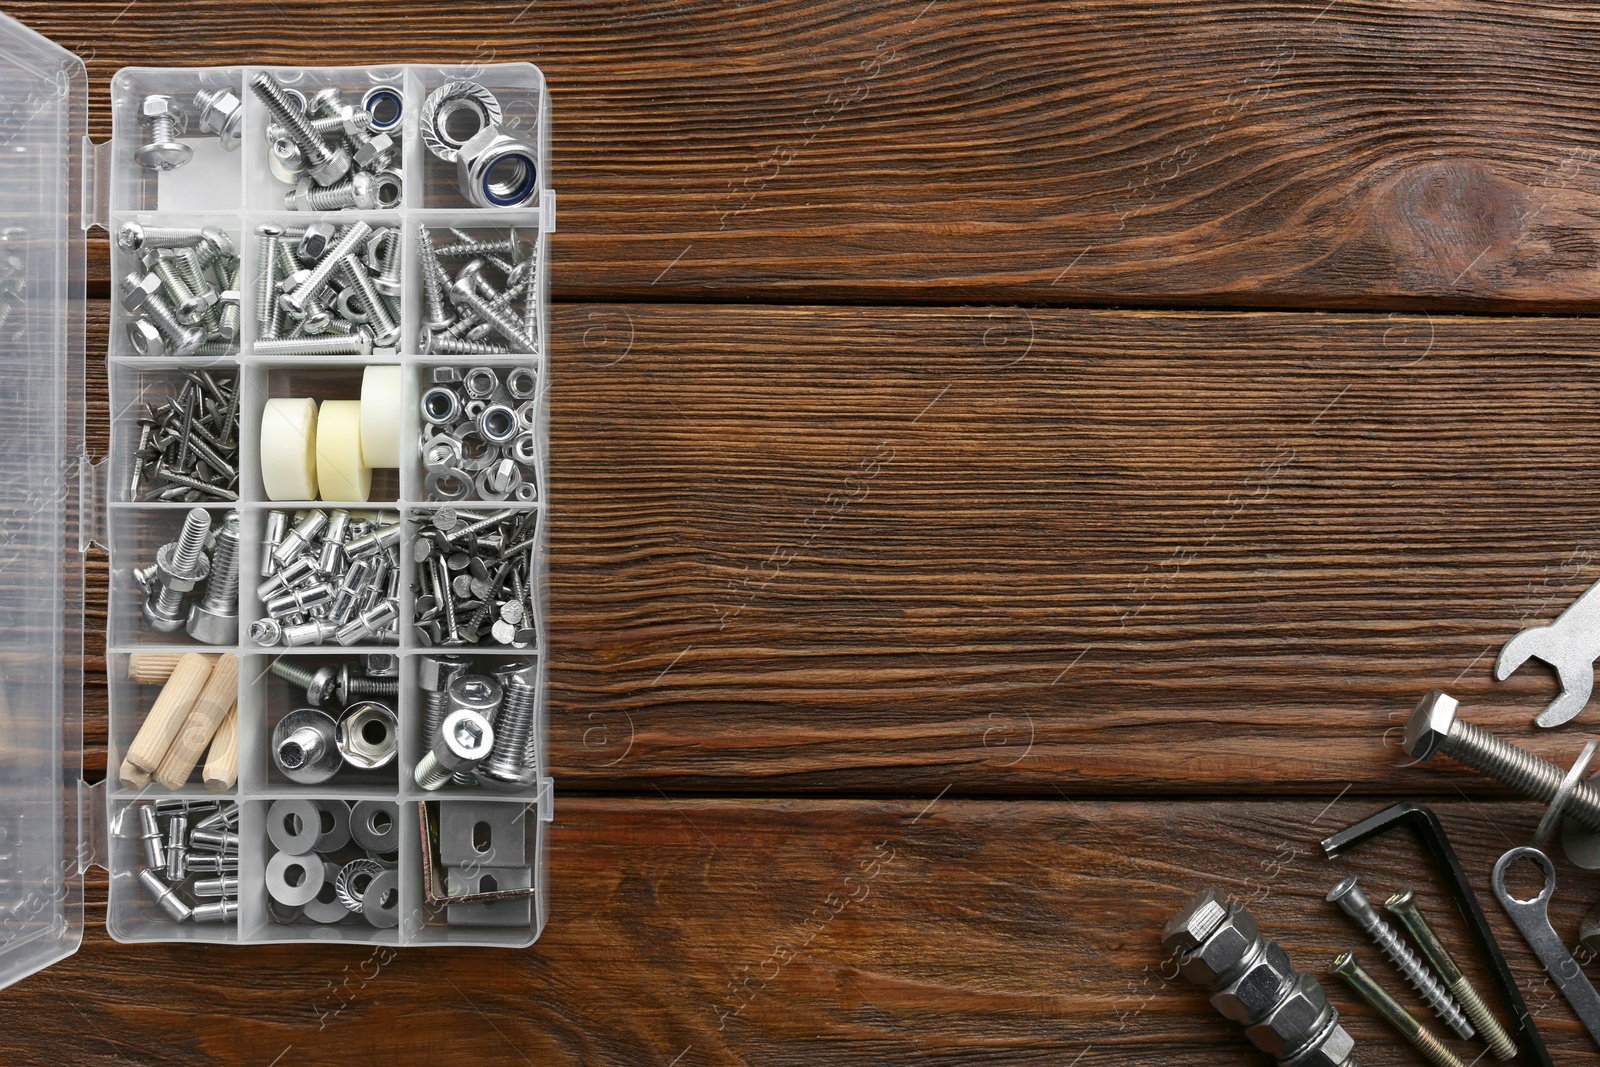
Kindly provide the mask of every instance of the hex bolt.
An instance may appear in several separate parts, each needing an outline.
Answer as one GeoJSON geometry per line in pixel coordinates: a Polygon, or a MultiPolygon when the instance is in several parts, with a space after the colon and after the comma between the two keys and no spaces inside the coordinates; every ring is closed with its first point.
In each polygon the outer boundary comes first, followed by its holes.
{"type": "MultiPolygon", "coordinates": [[[[1415,708],[1404,734],[1404,750],[1421,764],[1441,752],[1529,797],[1548,804],[1560,790],[1565,774],[1564,770],[1457,717],[1458,701],[1436,689],[1426,694],[1415,708]]],[[[1600,792],[1584,781],[1574,786],[1564,811],[1592,829],[1600,831],[1600,792]]]]}
{"type": "Polygon", "coordinates": [[[1463,1011],[1497,1060],[1510,1060],[1517,1054],[1515,1043],[1493,1014],[1469,980],[1461,971],[1418,908],[1412,891],[1408,889],[1393,895],[1386,901],[1385,908],[1401,921],[1463,1011]]]}
{"type": "MultiPolygon", "coordinates": [[[[206,339],[204,332],[186,326],[158,292],[160,278],[156,276],[156,286],[151,286],[142,275],[134,272],[125,276],[120,285],[122,303],[126,311],[143,316],[173,348],[173,354],[181,356],[192,354],[206,339]]],[[[140,343],[136,339],[135,347],[142,354],[146,354],[140,343]]],[[[130,336],[138,323],[129,323],[130,336]]]]}
{"type": "Polygon", "coordinates": [[[357,221],[347,227],[335,246],[327,251],[294,290],[281,296],[280,301],[286,310],[294,314],[304,314],[306,302],[323,288],[335,268],[371,235],[371,227],[363,221],[357,221]]]}
{"type": "Polygon", "coordinates": [[[261,71],[252,78],[250,87],[278,123],[283,126],[286,134],[301,150],[309,172],[318,185],[327,186],[341,179],[350,169],[352,160],[342,147],[334,149],[315,131],[306,115],[292,105],[281,84],[269,72],[261,71]]]}
{"type": "Polygon", "coordinates": [[[1430,1028],[1416,1018],[1356,962],[1351,951],[1344,951],[1332,964],[1330,971],[1338,976],[1363,999],[1375,1009],[1431,1063],[1438,1067],[1464,1067],[1463,1063],[1430,1028]]]}
{"type": "Polygon", "coordinates": [[[191,637],[209,644],[228,645],[237,643],[238,629],[239,547],[240,529],[238,512],[230,512],[217,534],[211,558],[210,575],[204,594],[190,610],[186,630],[191,637]]]}
{"type": "Polygon", "coordinates": [[[391,347],[399,341],[400,330],[385,300],[378,292],[366,268],[354,254],[346,256],[342,262],[344,273],[351,286],[356,290],[371,320],[373,343],[385,347],[391,347]]]}
{"type": "Polygon", "coordinates": [[[145,603],[144,616],[151,626],[159,632],[174,632],[185,624],[184,606],[187,594],[209,575],[209,562],[204,555],[204,544],[211,525],[210,513],[201,508],[193,508],[187,514],[178,540],[162,547],[157,556],[157,578],[145,603]]]}
{"type": "Polygon", "coordinates": [[[1338,883],[1328,892],[1326,899],[1339,907],[1361,927],[1444,1022],[1462,1038],[1469,1039],[1475,1036],[1475,1031],[1447,991],[1393,929],[1376,912],[1359,887],[1355,876],[1349,876],[1338,883]]]}

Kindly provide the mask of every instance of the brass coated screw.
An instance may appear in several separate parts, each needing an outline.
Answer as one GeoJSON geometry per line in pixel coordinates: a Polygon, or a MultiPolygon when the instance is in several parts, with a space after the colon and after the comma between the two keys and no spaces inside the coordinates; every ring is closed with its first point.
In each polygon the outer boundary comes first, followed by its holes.
{"type": "Polygon", "coordinates": [[[1515,1043],[1456,964],[1418,909],[1412,891],[1408,889],[1390,896],[1384,906],[1403,924],[1485,1042],[1494,1058],[1504,1061],[1514,1058],[1517,1050],[1515,1043]]]}
{"type": "Polygon", "coordinates": [[[1436,1067],[1464,1067],[1463,1061],[1453,1053],[1433,1031],[1417,1019],[1358,964],[1349,950],[1336,958],[1330,969],[1377,1011],[1436,1067]]]}

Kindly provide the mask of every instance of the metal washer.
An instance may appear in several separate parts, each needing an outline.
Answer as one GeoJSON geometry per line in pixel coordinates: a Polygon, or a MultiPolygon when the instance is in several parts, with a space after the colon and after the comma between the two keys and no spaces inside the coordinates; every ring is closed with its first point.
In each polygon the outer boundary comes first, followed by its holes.
{"type": "Polygon", "coordinates": [[[312,801],[301,799],[286,799],[274,802],[269,808],[267,818],[267,833],[272,845],[281,853],[298,856],[312,852],[316,846],[320,824],[320,814],[312,801]]]}
{"type": "Polygon", "coordinates": [[[265,881],[269,896],[280,903],[293,907],[306,905],[316,898],[324,880],[325,872],[321,858],[300,856],[278,851],[267,862],[265,881]],[[291,882],[291,871],[301,871],[300,879],[291,882]]]}
{"type": "Polygon", "coordinates": [[[385,853],[394,851],[398,848],[399,836],[399,823],[397,806],[394,802],[378,801],[360,801],[352,809],[350,826],[352,839],[358,847],[371,852],[385,853]]]}

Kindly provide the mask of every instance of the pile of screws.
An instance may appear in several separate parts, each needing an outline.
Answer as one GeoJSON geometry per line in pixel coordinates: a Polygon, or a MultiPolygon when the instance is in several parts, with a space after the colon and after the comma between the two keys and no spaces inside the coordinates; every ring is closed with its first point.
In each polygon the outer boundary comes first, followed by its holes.
{"type": "Polygon", "coordinates": [[[520,366],[506,371],[503,379],[492,367],[474,367],[463,372],[457,367],[434,367],[430,372],[430,384],[419,400],[423,426],[419,443],[424,469],[424,491],[431,500],[480,500],[530,502],[538,499],[537,470],[537,446],[534,431],[537,409],[538,378],[532,369],[520,366]]]}
{"type": "Polygon", "coordinates": [[[238,352],[240,331],[239,278],[240,265],[235,240],[225,231],[214,227],[192,228],[151,227],[128,221],[118,231],[118,249],[137,258],[139,264],[122,278],[119,288],[122,305],[132,317],[127,326],[127,336],[134,351],[141,356],[223,357],[238,352]]]}
{"type": "Polygon", "coordinates": [[[277,923],[288,924],[306,920],[323,925],[358,919],[374,927],[389,928],[398,924],[398,871],[396,865],[399,831],[396,806],[393,802],[321,800],[290,799],[273,802],[267,812],[267,836],[276,850],[270,857],[264,874],[269,916],[277,923]]]}
{"type": "Polygon", "coordinates": [[[268,72],[258,72],[249,86],[272,117],[265,129],[270,167],[275,177],[295,188],[284,195],[287,209],[301,211],[398,208],[402,198],[403,178],[399,169],[402,105],[401,92],[390,86],[375,86],[366,92],[359,103],[347,103],[339,86],[326,86],[307,99],[297,91],[291,91],[268,72]]]}
{"type": "Polygon", "coordinates": [[[425,311],[419,346],[423,353],[454,355],[489,355],[537,352],[536,262],[514,227],[501,239],[483,241],[459,230],[450,230],[452,241],[437,245],[426,225],[419,225],[420,253],[425,311]],[[452,274],[445,264],[465,260],[452,274]],[[495,282],[485,272],[491,270],[499,277],[495,282]]]}
{"type": "Polygon", "coordinates": [[[258,355],[351,355],[394,354],[400,335],[398,302],[402,277],[399,230],[356,222],[339,228],[328,222],[317,222],[299,229],[264,223],[258,227],[257,291],[257,340],[253,348],[258,355]]]}
{"type": "Polygon", "coordinates": [[[415,635],[420,644],[430,646],[458,646],[492,644],[522,649],[532,647],[537,641],[531,584],[537,513],[519,509],[498,510],[482,516],[443,506],[433,512],[420,512],[415,519],[413,544],[415,603],[415,635]]]}
{"type": "Polygon", "coordinates": [[[391,513],[356,516],[345,510],[305,509],[291,514],[281,510],[269,511],[257,595],[266,615],[250,623],[249,639],[258,645],[315,646],[331,641],[347,646],[359,643],[398,644],[399,522],[391,513]]]}
{"type": "Polygon", "coordinates": [[[147,405],[145,414],[137,420],[139,432],[128,491],[129,499],[151,501],[238,500],[238,401],[236,372],[184,371],[185,383],[176,394],[155,408],[147,405]]]}
{"type": "Polygon", "coordinates": [[[531,787],[536,777],[535,733],[537,709],[537,664],[525,660],[487,666],[477,672],[465,658],[450,656],[424,656],[419,658],[419,683],[423,712],[422,737],[429,749],[414,768],[413,779],[422,790],[437,790],[450,783],[467,788],[479,784],[506,792],[531,787]]]}
{"type": "Polygon", "coordinates": [[[187,513],[178,538],[160,547],[153,564],[133,569],[132,575],[146,596],[142,613],[148,625],[159,633],[173,633],[183,628],[192,638],[209,644],[230,645],[238,642],[239,514],[231,511],[213,536],[211,512],[195,507],[187,513]]]}
{"type": "Polygon", "coordinates": [[[167,915],[176,922],[219,923],[235,920],[238,913],[238,805],[224,801],[163,800],[138,804],[138,835],[142,840],[146,865],[139,871],[138,882],[167,915]]]}

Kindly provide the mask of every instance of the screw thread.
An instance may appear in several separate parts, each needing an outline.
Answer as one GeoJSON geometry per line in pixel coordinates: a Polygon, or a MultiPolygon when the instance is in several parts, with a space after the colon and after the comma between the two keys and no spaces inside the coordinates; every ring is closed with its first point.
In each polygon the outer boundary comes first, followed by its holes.
{"type": "MultiPolygon", "coordinates": [[[[171,258],[176,271],[191,293],[198,294],[212,288],[203,275],[198,253],[193,246],[184,246],[172,250],[171,258]]],[[[209,335],[219,332],[220,323],[218,312],[214,306],[203,312],[202,319],[209,335]]]]}
{"type": "Polygon", "coordinates": [[[1446,990],[1392,928],[1379,917],[1352,876],[1339,883],[1327,897],[1355,920],[1442,1020],[1464,1039],[1473,1038],[1475,1031],[1446,990]]]}
{"type": "MultiPolygon", "coordinates": [[[[1440,751],[1531,798],[1547,803],[1555,797],[1565,776],[1560,768],[1493,735],[1473,724],[1457,718],[1452,724],[1450,734],[1440,747],[1440,751]]],[[[1573,790],[1565,811],[1593,829],[1600,830],[1600,793],[1587,783],[1579,782],[1573,790]]]]}
{"type": "Polygon", "coordinates": [[[204,236],[202,229],[193,228],[140,226],[139,231],[140,239],[137,246],[142,249],[179,247],[193,244],[204,236]]]}
{"type": "Polygon", "coordinates": [[[495,720],[495,740],[490,754],[485,764],[504,772],[513,774],[523,771],[526,767],[536,705],[536,689],[514,676],[506,687],[501,709],[495,720]]]}
{"type": "Polygon", "coordinates": [[[431,745],[444,719],[448,706],[448,697],[444,691],[424,691],[422,695],[423,719],[423,737],[426,744],[431,745]]]}
{"type": "Polygon", "coordinates": [[[445,283],[442,269],[438,261],[437,254],[427,227],[419,224],[420,242],[420,256],[428,325],[438,330],[449,324],[452,317],[445,305],[443,288],[445,283]]]}
{"type": "Polygon", "coordinates": [[[236,512],[231,513],[218,533],[213,550],[210,576],[202,602],[205,608],[220,614],[231,614],[237,611],[239,579],[239,520],[236,512]]]}
{"type": "Polygon", "coordinates": [[[269,673],[301,689],[308,688],[313,678],[314,671],[300,664],[295,663],[283,657],[278,657],[269,666],[269,673]]]}
{"type": "Polygon", "coordinates": [[[173,304],[181,304],[193,296],[195,292],[176,265],[175,250],[173,255],[164,254],[159,257],[152,270],[159,277],[173,304]]]}
{"type": "Polygon", "coordinates": [[[397,328],[388,305],[378,292],[365,268],[354,255],[347,255],[342,262],[346,277],[357,291],[366,310],[378,328],[377,335],[381,337],[392,335],[397,328]]]}
{"type": "Polygon", "coordinates": [[[453,298],[465,303],[485,321],[492,325],[506,340],[523,346],[524,350],[531,349],[532,345],[531,341],[523,336],[520,322],[501,308],[487,301],[469,286],[459,284],[454,287],[453,298]]]}
{"type": "Polygon", "coordinates": [[[140,313],[153,322],[168,340],[177,348],[186,348],[192,340],[198,345],[203,339],[194,331],[179,321],[171,306],[157,294],[148,294],[140,308],[140,313]]]}
{"type": "Polygon", "coordinates": [[[430,349],[433,353],[452,355],[503,355],[512,353],[509,346],[490,343],[469,341],[461,338],[436,335],[430,341],[430,349]]]}
{"type": "Polygon", "coordinates": [[[1515,1057],[1517,1050],[1515,1043],[1467,979],[1463,978],[1451,983],[1449,987],[1469,1020],[1476,1026],[1478,1033],[1496,1059],[1504,1061],[1515,1057]]]}
{"type": "Polygon", "coordinates": [[[298,207],[302,200],[306,210],[321,211],[337,210],[354,206],[356,199],[356,194],[353,178],[322,188],[312,189],[302,194],[297,191],[292,191],[285,196],[291,207],[298,207]]]}
{"type": "Polygon", "coordinates": [[[307,118],[290,103],[277,80],[268,72],[258,72],[251,82],[251,88],[273,116],[302,150],[308,165],[315,166],[327,161],[333,154],[324,140],[314,129],[307,118]]]}
{"type": "MultiPolygon", "coordinates": [[[[1427,1059],[1438,1067],[1463,1067],[1462,1062],[1430,1029],[1413,1015],[1354,960],[1353,953],[1343,952],[1334,962],[1330,969],[1382,1016],[1427,1059]]],[[[1353,1065],[1353,1057],[1345,1062],[1353,1065]]]]}
{"type": "Polygon", "coordinates": [[[398,696],[398,680],[393,678],[375,678],[357,675],[347,677],[346,686],[348,693],[356,696],[379,697],[388,697],[393,698],[398,696]]]}
{"type": "Polygon", "coordinates": [[[177,140],[177,123],[175,118],[171,113],[152,118],[149,124],[151,142],[171,142],[177,140]]]}
{"type": "Polygon", "coordinates": [[[202,508],[192,508],[187,512],[172,560],[173,572],[186,576],[193,573],[204,548],[204,543],[211,526],[210,513],[202,508]]]}
{"type": "Polygon", "coordinates": [[[357,221],[346,229],[335,246],[326,253],[311,270],[306,280],[292,293],[284,297],[292,311],[303,309],[306,301],[318,292],[326,282],[333,271],[346,256],[351,254],[360,243],[370,235],[371,227],[363,221],[357,221]]]}
{"type": "Polygon", "coordinates": [[[439,789],[451,779],[452,775],[442,766],[433,752],[428,751],[416,766],[414,772],[414,779],[419,788],[430,791],[439,789]]]}
{"type": "Polygon", "coordinates": [[[500,254],[511,254],[514,250],[510,240],[489,242],[463,239],[452,244],[439,247],[435,250],[438,257],[475,257],[500,254]]]}
{"type": "Polygon", "coordinates": [[[347,335],[334,331],[321,334],[291,338],[260,340],[254,348],[258,355],[338,355],[369,354],[371,345],[370,336],[361,330],[347,335]]]}
{"type": "Polygon", "coordinates": [[[381,269],[379,279],[384,287],[398,288],[401,280],[401,264],[400,231],[396,228],[385,230],[385,236],[382,247],[381,269]]]}

